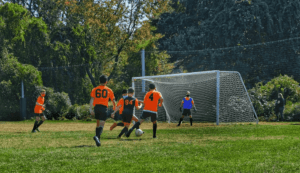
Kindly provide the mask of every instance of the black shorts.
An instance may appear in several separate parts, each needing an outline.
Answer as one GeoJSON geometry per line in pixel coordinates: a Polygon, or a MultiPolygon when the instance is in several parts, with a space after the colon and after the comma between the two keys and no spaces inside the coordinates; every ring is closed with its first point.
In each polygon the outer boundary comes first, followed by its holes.
{"type": "Polygon", "coordinates": [[[149,117],[151,117],[151,122],[153,122],[157,120],[157,113],[147,112],[143,111],[141,118],[141,119],[145,119],[149,117]]]}
{"type": "Polygon", "coordinates": [[[35,116],[42,117],[40,116],[44,116],[43,113],[37,114],[39,113],[35,113],[35,116]]]}
{"type": "Polygon", "coordinates": [[[190,116],[191,114],[191,110],[189,109],[183,109],[182,115],[185,116],[190,116]]]}
{"type": "Polygon", "coordinates": [[[95,115],[95,119],[105,121],[107,119],[108,109],[106,106],[102,105],[96,105],[94,108],[95,115]]]}
{"type": "MultiPolygon", "coordinates": [[[[114,117],[114,120],[117,121],[123,120],[122,115],[123,114],[116,113],[114,117]]],[[[110,116],[109,115],[109,117],[110,117],[110,116]]]]}
{"type": "Polygon", "coordinates": [[[122,114],[123,122],[128,123],[130,123],[132,119],[132,116],[134,115],[122,114]]]}

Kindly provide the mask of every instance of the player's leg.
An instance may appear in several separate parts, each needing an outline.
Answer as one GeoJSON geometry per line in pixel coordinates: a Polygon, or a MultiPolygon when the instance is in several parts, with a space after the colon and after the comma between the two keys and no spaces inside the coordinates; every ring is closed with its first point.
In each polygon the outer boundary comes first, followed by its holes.
{"type": "Polygon", "coordinates": [[[151,113],[152,114],[151,117],[151,121],[153,124],[153,138],[158,138],[156,137],[157,125],[157,114],[151,113]]]}
{"type": "Polygon", "coordinates": [[[138,122],[139,121],[137,117],[134,115],[132,117],[132,121],[138,122]]]}
{"type": "Polygon", "coordinates": [[[279,111],[277,111],[275,112],[277,119],[276,121],[279,121],[279,111]]]}
{"type": "Polygon", "coordinates": [[[177,126],[181,126],[180,125],[184,117],[184,113],[183,115],[184,111],[184,110],[180,113],[182,113],[182,115],[177,126]]]}
{"type": "Polygon", "coordinates": [[[40,132],[39,127],[40,126],[41,126],[46,119],[44,115],[41,116],[42,120],[41,119],[36,128],[36,129],[39,133],[40,132]]]}
{"type": "Polygon", "coordinates": [[[38,125],[38,123],[40,119],[40,114],[36,114],[36,120],[33,127],[32,132],[33,133],[37,132],[35,131],[38,125]]]}
{"type": "Polygon", "coordinates": [[[122,135],[127,133],[128,131],[129,126],[132,118],[132,115],[129,115],[123,114],[124,120],[123,118],[124,121],[123,122],[125,127],[123,128],[121,132],[118,136],[117,138],[121,138],[122,135]]]}
{"type": "Polygon", "coordinates": [[[280,107],[279,110],[281,118],[281,121],[284,121],[283,112],[283,107],[280,107]]]}
{"type": "Polygon", "coordinates": [[[191,111],[189,109],[189,113],[188,111],[190,119],[190,125],[192,126],[193,119],[192,118],[191,111]]]}
{"type": "Polygon", "coordinates": [[[120,121],[118,124],[118,121],[122,120],[122,116],[120,114],[116,113],[114,118],[115,122],[113,124],[110,128],[111,131],[116,127],[121,124],[120,123],[120,121]]]}
{"type": "Polygon", "coordinates": [[[101,134],[102,134],[105,123],[107,116],[107,107],[99,105],[96,105],[94,109],[95,115],[96,120],[97,119],[96,136],[93,137],[94,141],[95,139],[96,144],[98,147],[101,146],[100,137],[101,139],[101,134]]]}
{"type": "Polygon", "coordinates": [[[139,126],[143,123],[146,118],[150,116],[151,115],[146,114],[149,112],[143,112],[141,118],[141,120],[135,123],[133,127],[126,133],[126,137],[129,137],[133,130],[135,129],[139,129],[139,126]]]}

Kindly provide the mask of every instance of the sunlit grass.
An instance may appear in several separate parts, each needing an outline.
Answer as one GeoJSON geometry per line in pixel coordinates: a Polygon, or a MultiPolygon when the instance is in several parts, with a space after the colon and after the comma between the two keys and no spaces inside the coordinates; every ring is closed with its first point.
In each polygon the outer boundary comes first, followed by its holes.
{"type": "Polygon", "coordinates": [[[41,133],[31,133],[33,121],[24,122],[0,122],[0,172],[299,172],[300,165],[299,160],[300,148],[299,137],[300,127],[297,122],[291,123],[260,123],[259,125],[246,123],[236,124],[224,124],[217,126],[212,123],[194,123],[192,127],[187,122],[178,127],[172,123],[158,123],[157,139],[152,139],[152,123],[141,124],[141,129],[146,133],[141,137],[135,137],[133,133],[130,138],[115,139],[122,128],[117,126],[113,131],[108,130],[112,122],[106,124],[101,140],[102,147],[96,147],[92,138],[95,134],[96,122],[55,122],[47,121],[40,127],[41,133]]]}

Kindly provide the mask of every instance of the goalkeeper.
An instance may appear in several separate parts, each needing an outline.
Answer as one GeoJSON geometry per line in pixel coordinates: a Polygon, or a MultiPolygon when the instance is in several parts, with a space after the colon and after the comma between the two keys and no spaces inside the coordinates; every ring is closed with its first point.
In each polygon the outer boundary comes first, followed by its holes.
{"type": "Polygon", "coordinates": [[[177,126],[181,126],[180,125],[184,117],[185,116],[189,116],[190,118],[190,124],[192,127],[192,120],[193,122],[191,112],[190,108],[191,109],[193,106],[194,108],[195,113],[197,110],[194,103],[193,98],[190,97],[190,93],[191,92],[187,91],[186,97],[184,97],[181,103],[180,109],[180,113],[181,111],[182,113],[182,115],[177,126]],[[183,107],[183,111],[182,111],[182,107],[183,107]]]}

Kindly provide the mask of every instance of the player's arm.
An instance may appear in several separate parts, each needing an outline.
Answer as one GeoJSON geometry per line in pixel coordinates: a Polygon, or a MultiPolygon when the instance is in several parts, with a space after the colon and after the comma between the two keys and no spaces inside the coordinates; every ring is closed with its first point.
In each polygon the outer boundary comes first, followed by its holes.
{"type": "Polygon", "coordinates": [[[143,104],[139,101],[137,100],[139,99],[136,99],[135,104],[135,108],[138,110],[142,108],[143,104]]]}
{"type": "Polygon", "coordinates": [[[115,110],[111,115],[114,115],[118,110],[119,112],[119,110],[122,106],[123,105],[118,105],[120,106],[117,106],[115,110]]]}
{"type": "Polygon", "coordinates": [[[192,100],[192,105],[194,109],[195,113],[197,111],[196,107],[194,103],[194,100],[192,100]]]}
{"type": "Polygon", "coordinates": [[[37,102],[36,101],[36,105],[43,106],[43,105],[37,102]]]}
{"type": "Polygon", "coordinates": [[[95,115],[95,114],[92,108],[93,108],[94,99],[95,98],[91,97],[90,102],[90,106],[89,110],[91,114],[91,115],[95,115]]]}
{"type": "Polygon", "coordinates": [[[163,101],[164,101],[162,97],[161,96],[159,100],[160,100],[159,106],[161,107],[163,103],[163,101]]]}

